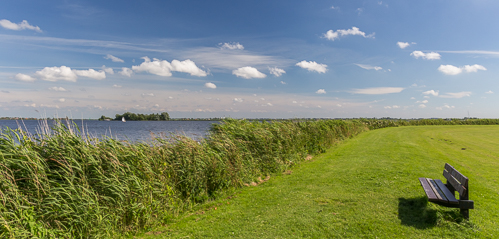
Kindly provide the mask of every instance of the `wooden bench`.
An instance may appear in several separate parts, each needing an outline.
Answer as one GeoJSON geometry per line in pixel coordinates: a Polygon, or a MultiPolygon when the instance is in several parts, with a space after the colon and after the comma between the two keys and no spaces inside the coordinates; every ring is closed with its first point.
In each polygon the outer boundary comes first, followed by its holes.
{"type": "Polygon", "coordinates": [[[447,181],[444,185],[441,180],[437,179],[423,178],[418,178],[428,198],[428,201],[447,207],[460,208],[460,212],[465,219],[469,219],[469,209],[474,209],[474,202],[469,199],[469,191],[468,178],[459,172],[453,167],[446,163],[444,168],[443,175],[447,181]],[[458,191],[459,195],[459,200],[455,198],[455,191],[458,191]]]}

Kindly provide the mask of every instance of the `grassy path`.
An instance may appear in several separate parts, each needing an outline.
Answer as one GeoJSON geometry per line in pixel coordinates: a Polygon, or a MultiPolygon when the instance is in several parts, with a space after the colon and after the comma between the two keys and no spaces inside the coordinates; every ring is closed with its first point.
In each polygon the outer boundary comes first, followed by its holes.
{"type": "Polygon", "coordinates": [[[392,128],[367,132],[347,141],[323,154],[292,169],[292,173],[275,176],[265,183],[235,191],[233,197],[221,199],[199,207],[191,213],[183,216],[163,228],[159,228],[142,236],[149,238],[339,238],[344,237],[377,238],[499,238],[499,126],[423,126],[392,128]],[[463,221],[457,209],[451,209],[426,203],[423,191],[417,178],[423,176],[443,179],[442,172],[446,161],[470,178],[470,199],[475,201],[475,209],[470,211],[470,222],[463,221]]]}

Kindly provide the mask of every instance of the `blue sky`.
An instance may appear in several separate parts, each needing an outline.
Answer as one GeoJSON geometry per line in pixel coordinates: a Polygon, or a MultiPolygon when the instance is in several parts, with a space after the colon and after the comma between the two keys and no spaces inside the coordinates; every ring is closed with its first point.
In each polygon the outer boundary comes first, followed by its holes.
{"type": "Polygon", "coordinates": [[[398,118],[463,117],[499,118],[499,112],[492,106],[499,103],[496,66],[499,62],[499,27],[497,14],[499,2],[490,0],[388,1],[189,1],[33,1],[17,0],[4,2],[0,11],[0,116],[27,117],[55,116],[79,118],[96,118],[102,115],[110,116],[128,111],[138,113],[169,112],[172,117],[292,118],[297,117],[394,117],[398,118]]]}

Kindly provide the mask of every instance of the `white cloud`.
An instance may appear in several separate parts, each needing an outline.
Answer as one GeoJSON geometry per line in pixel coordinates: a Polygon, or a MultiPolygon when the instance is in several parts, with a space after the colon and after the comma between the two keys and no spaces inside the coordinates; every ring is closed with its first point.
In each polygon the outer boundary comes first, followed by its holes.
{"type": "Polygon", "coordinates": [[[393,105],[392,108],[396,109],[401,107],[397,105],[393,105]]]}
{"type": "Polygon", "coordinates": [[[340,29],[336,31],[330,30],[323,34],[323,37],[328,39],[329,40],[333,41],[337,39],[341,36],[354,35],[359,35],[365,38],[374,38],[374,33],[367,35],[366,34],[366,33],[359,30],[359,28],[355,27],[350,28],[352,29],[343,30],[345,29],[340,29]]]}
{"type": "Polygon", "coordinates": [[[28,75],[20,73],[19,73],[15,75],[15,79],[19,80],[20,81],[28,82],[32,82],[36,80],[36,79],[28,75]]]}
{"type": "Polygon", "coordinates": [[[337,7],[334,6],[331,6],[331,9],[339,9],[339,7],[335,6],[337,7]]]}
{"type": "Polygon", "coordinates": [[[72,71],[70,67],[62,66],[60,67],[45,67],[45,68],[41,70],[36,72],[35,74],[43,80],[50,81],[54,82],[60,80],[68,81],[72,82],[76,82],[77,78],[76,72],[72,71]]]}
{"type": "Polygon", "coordinates": [[[425,104],[429,102],[428,100],[424,100],[422,101],[418,101],[415,103],[421,103],[425,104]]]}
{"type": "Polygon", "coordinates": [[[460,98],[467,97],[471,96],[472,93],[468,91],[464,91],[464,92],[451,93],[447,93],[443,95],[440,95],[441,98],[460,98]]]}
{"type": "Polygon", "coordinates": [[[385,109],[391,109],[393,107],[389,106],[384,106],[385,109]]]}
{"type": "Polygon", "coordinates": [[[397,42],[397,45],[402,49],[406,48],[406,47],[410,46],[410,43],[406,42],[397,42]]]}
{"type": "Polygon", "coordinates": [[[422,59],[431,60],[439,60],[441,57],[440,53],[434,52],[425,53],[421,51],[413,51],[410,55],[416,58],[417,59],[421,57],[422,59]]]}
{"type": "Polygon", "coordinates": [[[426,108],[426,105],[425,104],[421,104],[417,107],[420,108],[426,108]]]}
{"type": "Polygon", "coordinates": [[[155,96],[154,93],[142,93],[141,96],[144,97],[154,97],[155,96]]]}
{"type": "Polygon", "coordinates": [[[256,68],[248,66],[244,67],[242,67],[232,71],[232,74],[238,76],[236,77],[241,77],[246,79],[257,78],[264,78],[267,76],[263,73],[259,72],[256,68]]]}
{"type": "Polygon", "coordinates": [[[42,32],[40,28],[37,26],[33,26],[28,23],[28,21],[24,20],[20,23],[17,24],[5,19],[1,19],[3,20],[0,20],[0,26],[10,30],[23,30],[25,29],[34,30],[38,32],[42,32]]]}
{"type": "Polygon", "coordinates": [[[488,94],[492,94],[495,93],[490,90],[484,93],[488,94]]]}
{"type": "Polygon", "coordinates": [[[237,50],[243,50],[244,48],[245,47],[238,42],[234,42],[232,43],[219,43],[220,49],[237,50]]]}
{"type": "Polygon", "coordinates": [[[441,107],[436,107],[437,110],[442,110],[444,108],[449,109],[453,109],[456,107],[454,106],[450,106],[447,104],[445,104],[441,107]]]}
{"type": "Polygon", "coordinates": [[[125,61],[117,57],[110,54],[108,54],[103,58],[108,59],[109,59],[113,61],[114,62],[119,62],[123,63],[125,61]]]}
{"type": "Polygon", "coordinates": [[[202,77],[207,76],[207,72],[204,71],[197,67],[195,63],[188,59],[183,61],[174,60],[171,62],[172,70],[173,71],[179,72],[188,73],[193,76],[198,76],[202,77]]]}
{"type": "Polygon", "coordinates": [[[320,89],[315,92],[317,94],[326,94],[326,91],[324,89],[320,89]]]}
{"type": "Polygon", "coordinates": [[[374,94],[374,95],[378,94],[382,94],[399,93],[405,89],[406,88],[398,87],[376,87],[372,88],[356,89],[354,89],[349,92],[356,94],[374,94]]]}
{"type": "Polygon", "coordinates": [[[371,70],[373,69],[377,71],[380,70],[384,69],[383,68],[378,66],[373,66],[361,64],[354,64],[362,68],[367,70],[371,70]]]}
{"type": "Polygon", "coordinates": [[[470,65],[466,65],[463,67],[465,71],[469,73],[470,72],[477,72],[479,70],[488,70],[485,67],[477,64],[471,66],[470,65]]]}
{"type": "Polygon", "coordinates": [[[183,61],[174,60],[170,63],[165,60],[161,60],[154,58],[152,62],[149,57],[141,57],[145,61],[138,66],[132,66],[132,69],[137,72],[145,71],[155,75],[164,76],[171,76],[173,71],[188,73],[194,76],[207,76],[206,72],[198,68],[194,62],[188,59],[183,61]]]}
{"type": "Polygon", "coordinates": [[[133,70],[129,68],[125,67],[122,67],[122,71],[119,73],[124,76],[131,77],[133,73],[133,70]]]}
{"type": "Polygon", "coordinates": [[[49,90],[54,91],[58,91],[63,92],[67,91],[65,88],[61,87],[54,87],[56,86],[48,88],[49,90]]]}
{"type": "Polygon", "coordinates": [[[458,67],[451,65],[439,65],[441,66],[437,69],[441,72],[447,75],[456,75],[462,73],[462,69],[458,67]]]}
{"type": "Polygon", "coordinates": [[[243,102],[243,99],[241,98],[234,98],[233,101],[235,102],[239,102],[239,103],[243,102]]]}
{"type": "Polygon", "coordinates": [[[115,84],[112,86],[115,88],[121,88],[123,86],[115,84]]]}
{"type": "Polygon", "coordinates": [[[57,101],[61,102],[65,102],[65,98],[61,98],[57,101]]]}
{"type": "Polygon", "coordinates": [[[101,80],[106,78],[105,72],[103,71],[95,71],[94,69],[91,69],[87,70],[72,70],[74,71],[76,75],[90,78],[98,80],[101,80]]]}
{"type": "Polygon", "coordinates": [[[281,84],[286,85],[287,83],[283,81],[280,81],[281,84]]]}
{"type": "Polygon", "coordinates": [[[210,82],[207,83],[206,82],[204,86],[207,88],[214,89],[216,89],[216,85],[210,82]]]}
{"type": "Polygon", "coordinates": [[[320,64],[314,61],[310,61],[308,62],[304,60],[296,64],[296,66],[306,69],[310,71],[315,71],[319,73],[325,73],[327,70],[327,65],[325,64],[320,64]]]}
{"type": "Polygon", "coordinates": [[[112,74],[110,75],[114,74],[114,70],[111,68],[109,68],[104,65],[101,67],[102,70],[108,74],[112,74]]]}
{"type": "Polygon", "coordinates": [[[473,65],[466,65],[462,67],[458,67],[451,65],[439,65],[441,66],[437,69],[441,72],[447,75],[457,75],[463,72],[464,71],[469,73],[472,72],[476,72],[479,70],[487,70],[485,67],[477,64],[473,65]]]}
{"type": "Polygon", "coordinates": [[[437,96],[439,95],[439,91],[437,90],[438,91],[430,90],[428,91],[423,92],[424,95],[430,95],[437,96]]]}
{"type": "Polygon", "coordinates": [[[277,77],[279,77],[283,74],[286,73],[284,70],[276,67],[269,67],[270,73],[271,74],[272,74],[277,77]]]}

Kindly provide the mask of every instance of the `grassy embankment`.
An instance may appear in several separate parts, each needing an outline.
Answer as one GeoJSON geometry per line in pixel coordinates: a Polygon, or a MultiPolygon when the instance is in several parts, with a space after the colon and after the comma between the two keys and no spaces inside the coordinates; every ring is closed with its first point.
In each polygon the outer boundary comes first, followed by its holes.
{"type": "Polygon", "coordinates": [[[258,186],[234,190],[233,195],[200,206],[164,227],[149,232],[144,237],[151,238],[338,238],[499,238],[499,207],[497,203],[499,196],[499,126],[423,126],[390,128],[368,132],[347,141],[317,157],[292,169],[292,173],[282,174],[258,186]],[[447,208],[428,203],[423,190],[419,184],[418,177],[429,177],[443,179],[442,172],[445,163],[450,163],[470,179],[470,198],[475,201],[475,209],[470,210],[470,220],[465,222],[457,209],[447,208]]]}
{"type": "Polygon", "coordinates": [[[57,237],[92,237],[96,238],[132,234],[159,224],[168,224],[181,213],[209,199],[216,199],[228,189],[239,188],[244,185],[287,170],[310,155],[321,153],[336,143],[370,129],[415,124],[497,124],[498,120],[461,120],[449,121],[437,120],[415,121],[402,121],[352,120],[348,121],[328,120],[298,122],[286,121],[269,123],[228,120],[212,129],[210,136],[200,143],[178,135],[169,139],[156,139],[149,144],[120,142],[112,139],[101,140],[84,136],[71,127],[61,125],[38,136],[31,136],[23,131],[3,131],[0,137],[0,237],[10,238],[57,237]]]}

